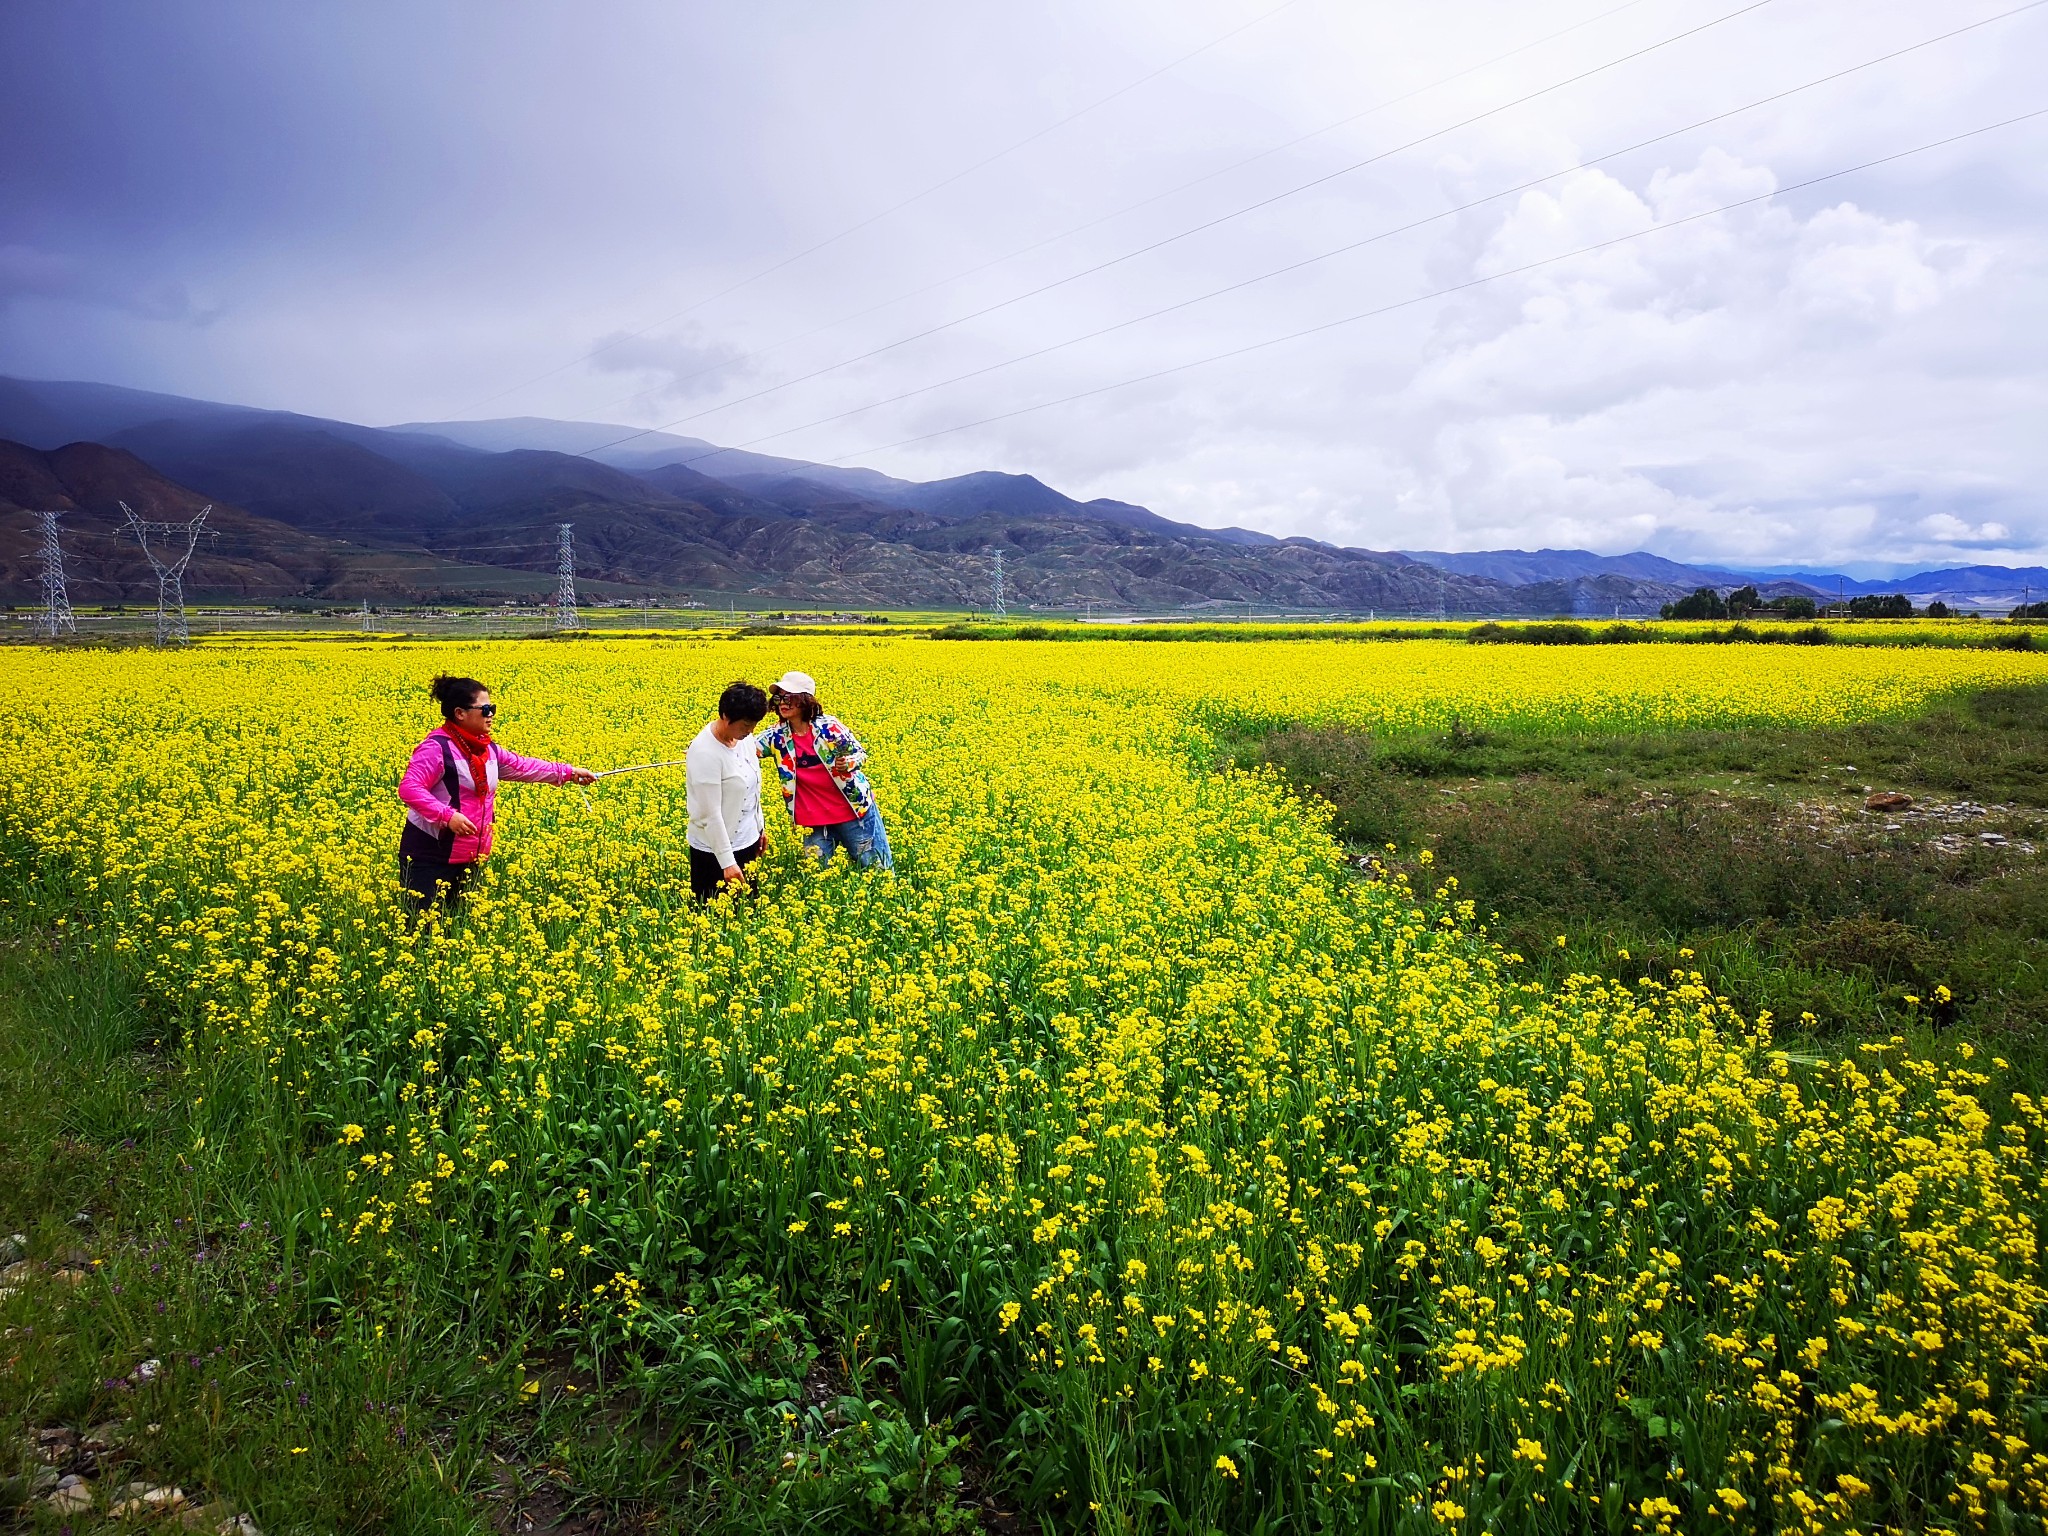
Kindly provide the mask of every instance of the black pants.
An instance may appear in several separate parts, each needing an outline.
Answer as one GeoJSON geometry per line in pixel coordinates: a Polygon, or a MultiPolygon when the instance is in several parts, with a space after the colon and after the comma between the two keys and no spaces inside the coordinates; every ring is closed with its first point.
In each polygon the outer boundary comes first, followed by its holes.
{"type": "MultiPolygon", "coordinates": [[[[718,856],[691,846],[689,850],[692,892],[699,900],[710,900],[724,888],[723,866],[718,856]]],[[[765,846],[765,839],[757,839],[751,846],[734,850],[734,864],[743,869],[761,855],[765,846]]]]}
{"type": "Polygon", "coordinates": [[[457,863],[410,857],[401,854],[401,884],[407,892],[407,902],[416,913],[423,913],[439,902],[451,908],[459,904],[473,867],[471,863],[457,863]]]}

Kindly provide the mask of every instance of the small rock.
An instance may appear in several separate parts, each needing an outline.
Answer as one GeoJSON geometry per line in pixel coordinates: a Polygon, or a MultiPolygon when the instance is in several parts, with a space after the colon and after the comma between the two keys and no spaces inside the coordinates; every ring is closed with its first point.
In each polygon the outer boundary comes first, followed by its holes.
{"type": "Polygon", "coordinates": [[[84,1270],[67,1266],[54,1270],[51,1277],[58,1282],[74,1286],[82,1284],[87,1280],[88,1274],[84,1270]]]}
{"type": "Polygon", "coordinates": [[[74,1474],[64,1477],[55,1489],[45,1496],[44,1501],[48,1506],[65,1513],[87,1509],[93,1504],[92,1490],[79,1475],[74,1474]]]}
{"type": "Polygon", "coordinates": [[[139,1385],[154,1380],[161,1372],[161,1361],[155,1358],[150,1358],[138,1365],[129,1375],[128,1380],[139,1385]]]}
{"type": "Polygon", "coordinates": [[[25,1479],[27,1495],[32,1498],[41,1497],[49,1493],[59,1485],[60,1476],[53,1467],[39,1465],[31,1469],[25,1479]]]}
{"type": "Polygon", "coordinates": [[[261,1529],[248,1514],[238,1514],[231,1519],[222,1521],[216,1528],[216,1536],[263,1536],[261,1529]]]}
{"type": "Polygon", "coordinates": [[[22,1233],[14,1233],[0,1239],[0,1265],[8,1265],[24,1259],[28,1252],[26,1235],[22,1233]]]}
{"type": "Polygon", "coordinates": [[[167,1513],[181,1508],[187,1501],[183,1491],[175,1487],[157,1486],[139,1482],[129,1482],[121,1492],[111,1496],[116,1501],[111,1504],[110,1513],[117,1518],[133,1517],[138,1515],[167,1513]]]}
{"type": "Polygon", "coordinates": [[[1897,791],[1889,791],[1869,795],[1865,802],[1865,809],[1874,811],[1901,810],[1914,804],[1913,797],[1897,791]]]}
{"type": "Polygon", "coordinates": [[[28,1260],[20,1260],[9,1264],[5,1268],[0,1270],[0,1283],[17,1285],[27,1280],[34,1273],[34,1266],[28,1260]]]}

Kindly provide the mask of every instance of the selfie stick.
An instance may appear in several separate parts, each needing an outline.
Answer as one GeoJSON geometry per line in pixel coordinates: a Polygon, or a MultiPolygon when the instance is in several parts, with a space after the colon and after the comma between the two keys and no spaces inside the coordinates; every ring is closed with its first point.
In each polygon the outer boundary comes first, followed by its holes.
{"type": "Polygon", "coordinates": [[[684,765],[685,760],[668,760],[666,761],[623,767],[600,771],[594,774],[594,778],[599,779],[618,774],[634,773],[659,768],[684,765]]]}

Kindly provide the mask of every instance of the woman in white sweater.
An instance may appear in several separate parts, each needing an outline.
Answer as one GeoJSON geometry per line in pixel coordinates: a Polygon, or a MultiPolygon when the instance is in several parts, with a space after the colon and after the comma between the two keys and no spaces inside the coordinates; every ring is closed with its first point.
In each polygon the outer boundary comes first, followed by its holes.
{"type": "Polygon", "coordinates": [[[763,852],[765,827],[761,806],[761,776],[752,734],[768,709],[762,688],[737,680],[720,694],[717,718],[704,726],[686,752],[688,839],[693,894],[707,900],[728,887],[745,888],[745,866],[763,852]]]}

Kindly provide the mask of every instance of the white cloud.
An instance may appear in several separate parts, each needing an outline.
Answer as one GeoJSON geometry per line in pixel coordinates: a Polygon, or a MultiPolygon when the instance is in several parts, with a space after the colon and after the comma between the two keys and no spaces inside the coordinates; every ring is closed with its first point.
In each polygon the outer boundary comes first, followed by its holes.
{"type": "Polygon", "coordinates": [[[617,331],[597,338],[591,345],[590,366],[598,373],[634,375],[647,381],[639,391],[616,404],[630,410],[696,400],[718,394],[748,374],[740,347],[705,337],[698,328],[691,326],[675,330],[636,333],[617,331]]]}

